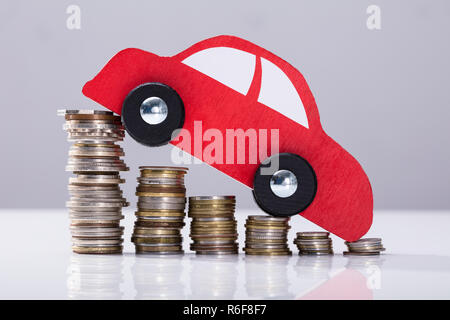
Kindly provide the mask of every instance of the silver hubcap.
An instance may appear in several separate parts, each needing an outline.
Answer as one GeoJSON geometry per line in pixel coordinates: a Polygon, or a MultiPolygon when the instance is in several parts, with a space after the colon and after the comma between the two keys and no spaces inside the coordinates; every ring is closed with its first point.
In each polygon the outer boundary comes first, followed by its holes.
{"type": "Polygon", "coordinates": [[[275,172],[271,178],[270,182],[270,186],[272,191],[275,195],[279,197],[284,198],[288,197],[294,194],[297,189],[298,185],[297,179],[295,175],[291,171],[287,170],[280,170],[275,172]]]}
{"type": "Polygon", "coordinates": [[[159,124],[163,122],[167,118],[168,112],[167,103],[166,105],[165,101],[158,97],[151,97],[144,100],[141,105],[140,109],[140,113],[143,120],[147,123],[153,125],[159,124]]]}

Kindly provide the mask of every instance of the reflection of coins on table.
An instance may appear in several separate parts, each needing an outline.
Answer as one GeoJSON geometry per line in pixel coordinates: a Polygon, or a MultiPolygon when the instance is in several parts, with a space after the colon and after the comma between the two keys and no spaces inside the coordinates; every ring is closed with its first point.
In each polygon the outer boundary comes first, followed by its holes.
{"type": "Polygon", "coordinates": [[[260,216],[254,215],[247,218],[245,226],[246,230],[246,238],[244,252],[248,255],[258,255],[279,256],[290,255],[291,252],[288,246],[287,239],[288,230],[290,229],[289,223],[289,218],[283,217],[260,216]]]}
{"type": "Polygon", "coordinates": [[[311,232],[298,232],[293,244],[296,244],[299,250],[299,255],[328,255],[333,254],[332,240],[329,236],[329,232],[318,232],[313,231],[311,232]]]}
{"type": "Polygon", "coordinates": [[[226,255],[238,253],[238,245],[236,241],[238,236],[237,231],[237,223],[234,217],[235,207],[235,196],[197,196],[189,198],[189,207],[188,216],[192,219],[191,223],[190,236],[193,241],[191,244],[190,249],[194,251],[198,254],[209,255],[226,255]]]}
{"type": "Polygon", "coordinates": [[[184,183],[184,177],[187,172],[188,168],[178,167],[140,166],[140,175],[137,179],[138,185],[136,189],[136,194],[138,197],[135,226],[131,240],[135,245],[136,253],[162,255],[183,254],[181,230],[185,224],[184,222],[186,197],[185,196],[186,191],[184,183]]]}
{"type": "Polygon", "coordinates": [[[120,178],[119,172],[129,170],[121,157],[125,155],[122,148],[115,143],[124,140],[124,129],[120,117],[108,111],[86,110],[59,110],[58,114],[65,117],[63,128],[68,134],[68,140],[74,142],[69,151],[69,158],[65,171],[71,171],[76,175],[69,178],[69,189],[70,199],[66,204],[69,209],[73,247],[73,252],[85,254],[113,254],[122,252],[122,241],[123,229],[120,225],[120,221],[124,218],[122,214],[122,207],[129,206],[118,184],[126,182],[120,178]]]}

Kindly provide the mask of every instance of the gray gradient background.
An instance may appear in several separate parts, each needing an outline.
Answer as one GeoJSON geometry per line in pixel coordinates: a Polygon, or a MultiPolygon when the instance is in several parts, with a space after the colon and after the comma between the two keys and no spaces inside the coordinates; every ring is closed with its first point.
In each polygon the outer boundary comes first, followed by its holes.
{"type": "MultiPolygon", "coordinates": [[[[449,80],[450,68],[450,1],[362,1],[211,1],[2,1],[0,8],[0,92],[2,121],[0,195],[0,208],[63,207],[67,196],[66,187],[69,174],[64,171],[69,146],[62,128],[63,119],[56,117],[56,109],[63,107],[99,107],[81,94],[82,85],[94,76],[113,54],[126,47],[136,47],[162,55],[172,55],[203,39],[220,34],[237,35],[263,46],[291,63],[304,74],[316,99],[325,130],[360,161],[372,181],[376,209],[450,209],[450,152],[449,148],[450,92],[449,80]],[[369,4],[378,4],[382,11],[382,30],[372,32],[366,28],[366,9],[369,4]],[[70,31],[66,27],[66,6],[77,3],[81,8],[81,30],[70,31]]],[[[207,165],[192,165],[187,180],[188,194],[237,194],[240,206],[255,208],[250,190],[207,165]]],[[[126,193],[131,202],[136,202],[133,193],[138,166],[145,164],[170,165],[170,146],[153,150],[139,145],[129,137],[123,144],[131,171],[123,175],[127,178],[126,193]]]]}

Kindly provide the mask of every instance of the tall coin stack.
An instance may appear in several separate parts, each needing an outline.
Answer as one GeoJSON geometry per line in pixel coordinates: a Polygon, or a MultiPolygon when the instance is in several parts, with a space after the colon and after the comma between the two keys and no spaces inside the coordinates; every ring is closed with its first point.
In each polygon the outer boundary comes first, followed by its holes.
{"type": "Polygon", "coordinates": [[[186,191],[184,183],[184,177],[187,172],[188,168],[176,167],[141,166],[136,193],[138,197],[136,218],[133,235],[131,240],[135,245],[136,253],[144,253],[162,255],[183,254],[181,230],[185,224],[184,219],[185,215],[186,191]]]}
{"type": "Polygon", "coordinates": [[[75,253],[96,254],[105,254],[122,253],[123,229],[120,225],[120,220],[123,219],[122,208],[128,205],[122,194],[119,184],[125,182],[120,177],[119,172],[130,170],[120,157],[125,155],[122,148],[114,143],[124,140],[124,130],[120,117],[108,111],[84,110],[59,110],[58,114],[65,117],[66,122],[62,128],[68,132],[68,141],[74,142],[69,151],[69,159],[65,171],[72,171],[76,176],[69,179],[69,187],[70,199],[67,203],[71,220],[72,248],[75,253]]]}
{"type": "Polygon", "coordinates": [[[386,251],[382,244],[382,238],[364,238],[353,242],[346,241],[345,243],[348,247],[348,251],[343,252],[344,255],[358,255],[362,256],[379,255],[381,251],[386,251]]]}
{"type": "Polygon", "coordinates": [[[250,216],[247,218],[245,226],[246,230],[246,235],[245,248],[243,249],[247,255],[291,255],[292,253],[288,247],[287,238],[288,231],[290,228],[289,223],[289,218],[280,217],[262,216],[250,216]]]}
{"type": "Polygon", "coordinates": [[[215,255],[238,254],[238,244],[236,241],[238,237],[237,228],[237,223],[234,217],[235,207],[235,196],[198,196],[189,198],[189,207],[188,216],[192,218],[191,225],[190,236],[193,242],[189,248],[198,254],[215,255]]]}
{"type": "Polygon", "coordinates": [[[293,244],[296,244],[299,250],[299,255],[328,255],[333,254],[332,240],[329,236],[329,232],[298,232],[293,244]]]}

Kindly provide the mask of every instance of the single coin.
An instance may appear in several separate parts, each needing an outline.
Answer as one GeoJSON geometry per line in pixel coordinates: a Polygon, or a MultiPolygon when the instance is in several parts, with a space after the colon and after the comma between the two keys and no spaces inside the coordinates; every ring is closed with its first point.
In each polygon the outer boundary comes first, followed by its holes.
{"type": "Polygon", "coordinates": [[[343,254],[344,256],[348,255],[361,256],[369,256],[380,255],[380,253],[379,251],[375,251],[359,252],[354,252],[344,251],[343,254]]]}
{"type": "Polygon", "coordinates": [[[157,243],[166,244],[166,243],[182,245],[182,237],[162,237],[158,238],[154,237],[155,238],[145,237],[138,237],[132,236],[131,241],[136,244],[146,244],[157,243]]]}
{"type": "Polygon", "coordinates": [[[113,112],[109,111],[102,110],[82,109],[58,109],[57,111],[57,115],[60,116],[64,116],[67,114],[71,115],[80,114],[86,114],[91,115],[89,114],[106,115],[113,115],[113,112]]]}
{"type": "Polygon", "coordinates": [[[260,221],[281,222],[287,223],[290,219],[289,217],[274,217],[268,216],[254,215],[250,215],[249,217],[248,215],[248,220],[260,221]]]}
{"type": "Polygon", "coordinates": [[[72,242],[74,246],[82,246],[80,247],[87,246],[118,246],[122,244],[123,243],[123,239],[86,239],[72,239],[72,242]]]}
{"type": "Polygon", "coordinates": [[[122,253],[123,247],[121,246],[110,246],[92,247],[88,247],[72,246],[72,248],[73,252],[83,254],[118,254],[122,253]]]}
{"type": "Polygon", "coordinates": [[[185,217],[186,213],[182,210],[152,210],[154,211],[146,210],[140,210],[135,212],[136,217],[185,217]]]}
{"type": "Polygon", "coordinates": [[[157,229],[141,227],[135,227],[134,230],[134,234],[142,234],[147,235],[145,234],[152,235],[179,235],[179,231],[178,230],[168,229],[157,229]]]}

